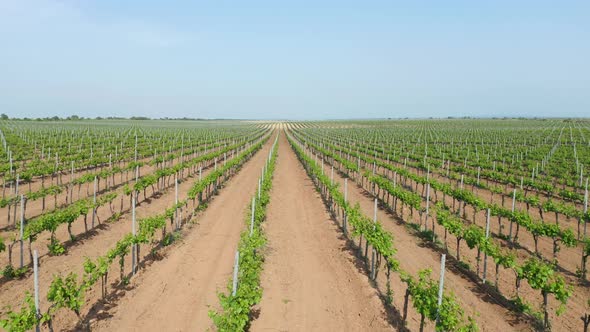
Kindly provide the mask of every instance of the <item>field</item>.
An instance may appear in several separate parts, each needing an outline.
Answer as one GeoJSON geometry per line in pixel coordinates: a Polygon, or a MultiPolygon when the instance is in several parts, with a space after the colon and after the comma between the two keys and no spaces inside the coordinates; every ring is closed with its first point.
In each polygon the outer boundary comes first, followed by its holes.
{"type": "Polygon", "coordinates": [[[567,119],[442,119],[436,120],[332,121],[317,122],[106,120],[64,121],[0,121],[0,165],[2,188],[0,207],[0,327],[10,331],[44,330],[157,331],[167,330],[188,331],[287,331],[585,331],[590,323],[590,288],[587,259],[590,254],[588,199],[588,166],[590,162],[590,121],[567,119]]]}

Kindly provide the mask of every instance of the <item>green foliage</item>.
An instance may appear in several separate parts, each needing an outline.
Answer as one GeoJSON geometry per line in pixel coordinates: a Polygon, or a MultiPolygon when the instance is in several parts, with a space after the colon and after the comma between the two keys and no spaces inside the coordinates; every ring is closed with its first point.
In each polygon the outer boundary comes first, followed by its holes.
{"type": "Polygon", "coordinates": [[[432,271],[429,269],[419,271],[418,275],[418,279],[414,279],[411,275],[407,274],[403,275],[402,279],[407,285],[412,301],[413,306],[419,314],[426,317],[431,320],[435,320],[437,311],[438,283],[432,279],[430,277],[432,271]]]}
{"type": "Polygon", "coordinates": [[[410,207],[416,209],[420,209],[420,205],[422,201],[422,199],[419,194],[413,192],[405,189],[401,186],[393,186],[393,183],[388,179],[380,175],[376,174],[374,175],[370,172],[366,171],[364,175],[368,180],[376,184],[382,189],[386,191],[391,195],[399,199],[403,203],[410,207]]]}
{"type": "Polygon", "coordinates": [[[166,226],[166,215],[157,215],[155,216],[146,218],[139,220],[139,230],[136,236],[135,243],[148,243],[154,236],[156,231],[166,226]]]}
{"type": "Polygon", "coordinates": [[[486,241],[485,236],[484,230],[480,227],[474,224],[472,224],[466,228],[463,235],[468,246],[471,250],[472,248],[484,246],[486,241]]]}
{"type": "Polygon", "coordinates": [[[109,257],[105,256],[100,256],[94,261],[87,257],[85,258],[84,265],[84,275],[83,282],[86,288],[90,288],[99,278],[107,274],[112,261],[109,257]]]}
{"type": "Polygon", "coordinates": [[[128,254],[129,254],[131,246],[133,242],[133,235],[129,233],[128,233],[120,240],[115,244],[115,247],[108,251],[107,255],[108,259],[113,260],[117,257],[121,258],[122,259],[128,254]]]}
{"type": "Polygon", "coordinates": [[[121,218],[122,214],[121,212],[116,212],[107,219],[107,222],[115,222],[119,220],[121,218]]]}
{"type": "Polygon", "coordinates": [[[419,271],[417,280],[406,273],[402,273],[402,279],[407,285],[412,301],[413,306],[420,315],[432,321],[438,321],[435,327],[436,331],[462,331],[469,332],[478,330],[477,326],[471,317],[466,318],[463,310],[453,295],[444,294],[440,308],[438,305],[438,293],[439,283],[430,277],[432,272],[429,268],[419,271]]]}
{"type": "Polygon", "coordinates": [[[129,196],[133,193],[133,191],[129,185],[130,184],[125,184],[123,187],[123,191],[124,195],[129,196]]]}
{"type": "Polygon", "coordinates": [[[7,265],[0,273],[4,278],[9,279],[18,279],[22,277],[27,273],[29,269],[26,265],[21,268],[15,268],[11,265],[7,265]]]}
{"type": "Polygon", "coordinates": [[[168,246],[175,242],[180,236],[180,234],[176,232],[171,232],[173,233],[167,233],[164,237],[162,241],[162,245],[164,246],[168,246]]]}
{"type": "Polygon", "coordinates": [[[43,322],[45,320],[44,317],[37,317],[36,312],[35,304],[33,299],[30,293],[26,292],[24,301],[24,305],[21,307],[20,311],[16,312],[10,310],[6,313],[7,318],[0,320],[0,327],[6,331],[15,332],[23,332],[31,330],[38,324],[43,322]]]}
{"type": "Polygon", "coordinates": [[[64,246],[56,239],[55,238],[51,238],[51,242],[47,245],[50,255],[55,256],[59,256],[65,254],[66,250],[64,246]]]}
{"type": "Polygon", "coordinates": [[[558,315],[562,313],[569,298],[573,292],[573,287],[566,284],[564,278],[556,273],[552,266],[536,258],[529,258],[522,267],[522,277],[527,280],[528,284],[534,289],[539,290],[544,293],[551,294],[560,302],[560,306],[557,312],[558,315]]]}
{"type": "Polygon", "coordinates": [[[260,301],[262,296],[262,289],[260,285],[260,276],[264,259],[261,249],[267,242],[260,226],[266,216],[266,207],[270,200],[270,192],[277,154],[277,149],[274,147],[269,164],[264,173],[264,180],[261,185],[261,196],[255,200],[254,226],[252,235],[250,236],[251,204],[248,208],[248,213],[245,223],[248,227],[242,232],[238,246],[239,255],[238,286],[235,297],[231,295],[232,287],[232,279],[228,283],[228,295],[222,293],[218,294],[222,310],[218,312],[210,311],[209,314],[219,331],[244,331],[248,325],[251,307],[260,301]]]}
{"type": "MultiPolygon", "coordinates": [[[[253,145],[247,149],[241,152],[237,157],[230,160],[222,167],[218,167],[215,171],[211,172],[200,181],[198,181],[189,189],[188,194],[189,199],[195,199],[199,193],[201,193],[210,185],[216,182],[217,179],[226,171],[241,164],[246,157],[252,153],[258,150],[263,146],[264,142],[261,141],[253,145]]],[[[205,160],[211,160],[213,156],[205,155],[198,158],[205,158],[198,161],[205,160]]],[[[225,153],[220,151],[218,154],[214,154],[214,156],[219,156],[225,153]]],[[[230,149],[226,151],[230,151],[230,149]]]]}
{"type": "Polygon", "coordinates": [[[53,211],[43,214],[33,219],[29,220],[24,230],[24,239],[34,239],[36,236],[45,231],[54,233],[60,225],[73,223],[79,216],[87,214],[89,209],[92,207],[92,202],[88,199],[82,199],[66,207],[57,209],[53,211]]]}
{"type": "MultiPolygon", "coordinates": [[[[400,271],[402,280],[407,283],[414,307],[422,315],[431,320],[436,320],[437,310],[438,283],[430,278],[431,270],[423,270],[419,272],[418,279],[414,279],[409,273],[400,270],[399,263],[394,257],[396,251],[393,245],[393,238],[391,234],[384,230],[378,222],[376,223],[363,215],[358,204],[353,207],[345,200],[337,185],[331,184],[331,180],[325,175],[313,159],[309,158],[293,140],[289,138],[292,147],[310,175],[318,180],[328,191],[335,202],[346,211],[348,223],[353,226],[353,235],[358,236],[362,234],[375,250],[383,256],[394,271],[400,271]]],[[[437,331],[448,331],[452,330],[465,331],[477,331],[477,326],[471,317],[466,318],[460,306],[452,295],[444,294],[443,303],[439,312],[439,323],[436,327],[437,331]]],[[[389,186],[387,180],[379,184],[391,189],[393,195],[397,194],[404,198],[409,206],[419,207],[412,202],[413,198],[409,198],[410,194],[405,195],[405,191],[394,189],[399,187],[389,186]]],[[[453,218],[443,212],[439,221],[443,223],[455,223],[457,230],[463,232],[463,227],[453,218]]],[[[383,181],[378,177],[366,172],[365,175],[376,181],[383,181]]],[[[309,145],[317,148],[316,144],[309,145]]],[[[330,156],[335,158],[335,153],[330,156]]],[[[371,161],[378,162],[372,158],[371,161]]]]}
{"type": "Polygon", "coordinates": [[[84,302],[84,293],[86,289],[86,285],[83,283],[78,283],[77,276],[75,273],[69,273],[64,279],[61,275],[54,276],[54,279],[51,284],[47,295],[47,299],[51,304],[50,314],[54,315],[59,309],[64,308],[72,310],[77,316],[80,316],[80,310],[84,302]]]}

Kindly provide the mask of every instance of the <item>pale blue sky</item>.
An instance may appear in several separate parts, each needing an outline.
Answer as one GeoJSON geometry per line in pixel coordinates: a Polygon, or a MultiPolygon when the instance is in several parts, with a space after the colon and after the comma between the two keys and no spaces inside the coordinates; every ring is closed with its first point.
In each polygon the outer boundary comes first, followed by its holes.
{"type": "Polygon", "coordinates": [[[84,116],[123,116],[233,118],[289,118],[296,119],[455,116],[590,116],[590,1],[346,1],[180,1],[0,0],[0,112],[19,117],[67,116],[73,114],[84,116]]]}

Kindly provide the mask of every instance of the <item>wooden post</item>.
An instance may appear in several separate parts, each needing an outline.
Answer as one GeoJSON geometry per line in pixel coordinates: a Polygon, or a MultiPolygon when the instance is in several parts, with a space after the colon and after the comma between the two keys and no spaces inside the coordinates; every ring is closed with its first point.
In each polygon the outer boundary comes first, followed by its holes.
{"type": "MultiPolygon", "coordinates": [[[[371,267],[371,279],[375,281],[376,273],[376,268],[375,264],[376,256],[376,251],[374,247],[375,246],[372,246],[372,250],[371,267]]],[[[373,222],[374,222],[373,226],[373,230],[375,230],[377,221],[377,198],[375,198],[374,201],[374,213],[373,222]]]]}
{"type": "Polygon", "coordinates": [[[69,196],[70,200],[70,204],[73,200],[73,194],[74,186],[73,182],[74,166],[74,161],[71,161],[71,166],[70,183],[70,192],[69,196]]]}
{"type": "MultiPolygon", "coordinates": [[[[430,195],[430,183],[428,183],[427,186],[427,194],[426,201],[425,220],[425,232],[427,229],[427,225],[429,213],[430,195]]],[[[433,242],[434,240],[434,219],[433,221],[433,242]]]]}
{"type": "MultiPolygon", "coordinates": [[[[589,180],[590,179],[586,178],[585,188],[584,205],[584,214],[586,215],[588,211],[588,202],[589,198],[588,187],[589,180]]],[[[584,224],[584,237],[586,237],[587,231],[587,221],[585,221],[584,224]]]]}
{"type": "Polygon", "coordinates": [[[344,202],[348,202],[348,179],[344,179],[344,202]]]}
{"type": "Polygon", "coordinates": [[[250,233],[250,236],[254,235],[253,234],[254,228],[255,210],[255,197],[252,198],[251,215],[250,233]]]}
{"type": "Polygon", "coordinates": [[[332,163],[331,170],[331,185],[333,185],[334,181],[334,167],[332,163]]]}
{"type": "Polygon", "coordinates": [[[444,278],[445,268],[446,254],[442,254],[441,259],[441,269],[439,283],[438,297],[437,304],[436,324],[438,325],[439,320],[440,318],[439,311],[442,304],[444,285],[444,278]]]}
{"type": "MultiPolygon", "coordinates": [[[[374,201],[374,213],[373,220],[375,224],[377,220],[377,198],[375,198],[374,201]]],[[[374,227],[375,229],[375,226],[374,227]]]]}
{"type": "MultiPolygon", "coordinates": [[[[39,295],[38,269],[38,255],[37,250],[34,250],[33,255],[33,259],[34,281],[34,293],[35,309],[37,318],[40,318],[40,314],[39,295]]],[[[36,332],[40,332],[40,326],[38,323],[36,326],[36,332]]]]}
{"type": "Polygon", "coordinates": [[[137,164],[135,174],[135,183],[139,182],[138,181],[139,175],[139,167],[137,164]]]}
{"type": "Polygon", "coordinates": [[[97,178],[95,175],[94,182],[94,187],[93,202],[92,221],[91,226],[92,230],[95,226],[96,210],[96,201],[97,183],[97,178]]]}
{"type": "MultiPolygon", "coordinates": [[[[136,234],[136,219],[135,200],[135,195],[133,195],[132,198],[132,235],[135,236],[136,234]]],[[[134,243],[132,246],[132,274],[135,275],[136,271],[136,262],[137,258],[136,257],[136,246],[134,243]]]]}
{"type": "Polygon", "coordinates": [[[134,161],[137,162],[137,149],[138,141],[137,132],[135,135],[135,148],[134,157],[134,161]]]}
{"type": "Polygon", "coordinates": [[[20,268],[22,269],[24,265],[24,195],[21,194],[20,211],[20,263],[20,268]]]}
{"type": "Polygon", "coordinates": [[[175,174],[175,180],[174,178],[175,186],[175,224],[176,230],[178,230],[180,225],[179,226],[178,209],[178,180],[176,172],[175,174]]]}
{"type": "MultiPolygon", "coordinates": [[[[360,156],[357,156],[357,169],[358,169],[357,173],[360,174],[361,170],[360,163],[360,156]]],[[[358,179],[357,180],[358,182],[358,179]]]]}
{"type": "Polygon", "coordinates": [[[237,292],[238,280],[239,260],[239,251],[236,251],[235,258],[233,275],[232,288],[232,296],[235,296],[237,292]]]}
{"type": "MultiPolygon", "coordinates": [[[[516,187],[513,191],[512,206],[512,213],[514,213],[515,209],[516,190],[516,187]]],[[[510,242],[512,240],[512,236],[513,222],[512,217],[510,221],[509,234],[509,238],[510,242]]]]}
{"type": "MultiPolygon", "coordinates": [[[[486,283],[487,271],[487,251],[485,251],[484,254],[484,261],[483,270],[482,283],[484,284],[486,283]]],[[[486,224],[485,235],[486,241],[489,237],[489,233],[490,215],[490,210],[488,207],[486,217],[486,224]]]]}
{"type": "MultiPolygon", "coordinates": [[[[347,215],[346,210],[345,210],[343,218],[343,231],[346,236],[347,234],[347,215]]],[[[348,185],[347,184],[348,180],[346,177],[344,180],[344,202],[347,203],[347,198],[348,194],[347,193],[347,189],[348,185]]]]}

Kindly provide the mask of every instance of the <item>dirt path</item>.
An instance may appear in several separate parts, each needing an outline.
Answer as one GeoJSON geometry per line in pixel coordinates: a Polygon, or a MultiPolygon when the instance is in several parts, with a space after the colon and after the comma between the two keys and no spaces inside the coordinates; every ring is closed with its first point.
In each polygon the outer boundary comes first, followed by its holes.
{"type": "MultiPolygon", "coordinates": [[[[84,217],[80,216],[72,225],[72,231],[75,236],[81,240],[73,244],[74,250],[77,248],[82,248],[83,244],[90,242],[91,238],[108,229],[116,228],[115,224],[120,224],[120,221],[114,224],[107,223],[94,229],[90,229],[86,233],[83,221],[84,217]]],[[[129,214],[131,208],[128,196],[122,196],[122,191],[118,189],[119,195],[113,202],[113,210],[111,210],[108,204],[102,206],[97,209],[97,220],[103,222],[112,216],[114,212],[122,212],[124,218],[130,218],[129,214]]],[[[140,193],[140,200],[138,203],[138,213],[142,213],[146,208],[149,214],[159,210],[151,206],[159,200],[169,205],[169,199],[167,195],[173,195],[174,186],[170,185],[160,191],[152,192],[151,188],[147,189],[148,195],[147,201],[140,193]]],[[[48,255],[47,245],[50,243],[48,233],[42,233],[33,245],[33,249],[37,249],[41,264],[48,255]]],[[[187,171],[185,178],[179,180],[179,191],[180,199],[186,198],[186,194],[198,177],[198,173],[189,175],[187,171]]],[[[69,240],[69,236],[66,225],[61,225],[56,232],[56,237],[60,242],[65,243],[69,240]]],[[[212,171],[214,161],[207,161],[203,166],[203,177],[212,171]]],[[[14,248],[13,259],[13,264],[19,264],[20,250],[18,243],[14,248]]],[[[27,242],[24,247],[24,264],[30,264],[30,261],[27,242]]],[[[8,253],[0,255],[0,266],[4,266],[8,264],[8,253]]],[[[70,255],[73,253],[68,253],[68,255],[52,257],[52,259],[61,260],[71,260],[70,255]]],[[[89,212],[87,219],[89,227],[91,223],[92,212],[89,212]]],[[[125,233],[119,233],[114,236],[115,242],[120,239],[117,236],[125,233]]],[[[18,280],[8,280],[7,284],[18,280]]],[[[103,243],[100,238],[98,243],[103,243]]],[[[104,245],[110,245],[107,241],[104,245]]]]}
{"type": "MultiPolygon", "coordinates": [[[[549,302],[549,314],[554,330],[570,330],[579,328],[580,324],[579,317],[585,313],[586,302],[589,297],[587,284],[580,283],[578,278],[571,271],[575,271],[580,259],[580,253],[579,248],[565,248],[558,254],[560,267],[567,266],[569,271],[561,271],[568,285],[574,286],[574,291],[567,304],[567,311],[560,316],[556,316],[555,312],[559,308],[556,300],[550,297],[549,302]]],[[[515,283],[515,275],[513,270],[500,268],[499,277],[499,288],[504,295],[509,298],[516,296],[515,283]]],[[[519,292],[521,297],[532,304],[535,310],[541,310],[541,296],[538,290],[534,290],[524,281],[519,292]]],[[[468,263],[471,268],[475,270],[476,262],[476,250],[469,249],[463,240],[461,246],[461,261],[468,263]]],[[[519,243],[529,248],[534,248],[533,240],[531,234],[522,229],[519,235],[519,243]]],[[[543,238],[539,240],[539,252],[549,253],[544,257],[551,257],[552,245],[549,238],[543,238]]],[[[525,249],[518,249],[518,261],[522,263],[533,254],[525,249]]],[[[476,216],[477,224],[481,227],[485,227],[485,211],[480,211],[476,216]]],[[[499,234],[499,229],[496,217],[491,219],[490,230],[492,234],[499,234]]],[[[487,262],[491,267],[487,278],[493,282],[495,265],[490,257],[487,262]]],[[[422,185],[418,185],[416,190],[412,181],[408,181],[410,185],[408,189],[424,196],[422,185]]],[[[455,237],[449,234],[449,249],[451,254],[455,256],[455,237]]],[[[412,219],[409,214],[409,209],[405,208],[404,220],[413,219],[417,223],[419,218],[416,213],[412,219]]],[[[444,235],[444,229],[437,225],[436,232],[442,242],[444,235]]],[[[391,178],[392,174],[378,167],[377,172],[391,178]]],[[[495,241],[506,247],[506,241],[496,237],[495,241]]],[[[370,185],[366,185],[362,195],[368,196],[370,185]]],[[[446,196],[446,204],[452,207],[452,197],[446,196]]],[[[472,209],[467,207],[467,218],[472,219],[472,209]]],[[[508,221],[504,220],[504,234],[507,234],[508,221]]],[[[399,221],[399,215],[389,214],[390,218],[399,221]]],[[[435,202],[433,191],[431,191],[431,205],[435,202]]],[[[493,199],[500,204],[501,200],[497,194],[493,199]]],[[[402,179],[398,173],[397,183],[403,183],[402,179]]],[[[486,294],[482,291],[473,288],[475,293],[486,294]]],[[[442,194],[438,192],[438,197],[442,202],[442,194]]],[[[366,165],[365,169],[371,170],[371,165],[366,165]]],[[[414,169],[414,173],[424,175],[419,172],[414,169]]],[[[329,171],[329,167],[326,162],[326,170],[329,171]]],[[[489,195],[485,200],[490,201],[489,195]]],[[[460,277],[465,275],[459,272],[460,277]]],[[[514,316],[513,322],[517,322],[514,316]]]]}
{"type": "MultiPolygon", "coordinates": [[[[47,308],[46,294],[54,275],[61,273],[66,274],[71,271],[77,273],[80,277],[83,273],[83,264],[85,257],[93,258],[102,255],[126,234],[130,232],[131,226],[131,215],[128,210],[121,219],[113,223],[104,223],[94,230],[90,230],[87,234],[92,236],[79,238],[75,244],[69,248],[67,254],[60,256],[52,256],[44,254],[40,255],[40,268],[39,283],[41,287],[41,308],[47,308]]],[[[9,305],[15,308],[20,307],[26,290],[31,292],[32,284],[32,274],[27,278],[10,280],[0,286],[0,313],[4,313],[4,305],[9,305]]],[[[145,201],[141,201],[136,210],[138,220],[158,213],[171,206],[175,196],[174,187],[170,187],[145,201]]],[[[77,320],[74,315],[68,315],[64,309],[56,318],[56,326],[62,328],[72,325],[77,320]]],[[[196,177],[189,177],[183,182],[179,184],[179,199],[185,199],[189,190],[198,178],[198,174],[196,177]]],[[[86,301],[85,308],[91,307],[100,295],[98,291],[86,295],[86,301]]],[[[112,214],[107,205],[99,210],[99,216],[102,221],[112,214]]],[[[46,253],[45,242],[40,239],[32,247],[42,253],[46,253]]],[[[118,274],[118,264],[112,264],[110,274],[113,282],[118,274]]],[[[81,222],[73,228],[75,234],[83,232],[83,226],[81,222]]],[[[60,227],[58,234],[61,238],[67,237],[66,227],[60,227]]],[[[212,167],[203,171],[203,177],[213,171],[212,167]]],[[[125,198],[125,209],[130,209],[129,201],[125,198]]],[[[28,262],[28,250],[25,255],[26,262],[28,262]]],[[[119,200],[115,205],[118,212],[119,200]]],[[[146,249],[144,255],[149,254],[146,249]]],[[[130,262],[125,265],[129,268],[130,262]]],[[[15,259],[19,256],[15,255],[15,259]]]]}
{"type": "MultiPolygon", "coordinates": [[[[508,310],[495,302],[486,295],[478,292],[475,286],[460,275],[453,273],[455,271],[447,271],[445,278],[445,288],[455,294],[466,313],[474,317],[481,331],[501,331],[528,330],[528,327],[524,324],[508,310]]],[[[440,259],[439,254],[426,247],[419,245],[416,237],[410,234],[403,224],[400,223],[385,211],[380,208],[376,214],[383,227],[394,235],[394,243],[397,250],[396,256],[399,260],[402,269],[416,276],[420,269],[428,268],[432,269],[432,276],[436,278],[440,273],[440,259]]],[[[373,215],[373,209],[374,205],[373,198],[366,194],[362,188],[356,186],[353,181],[349,181],[348,192],[348,197],[351,203],[355,204],[358,202],[364,214],[369,216],[373,215]]],[[[401,284],[397,276],[392,273],[392,287],[394,291],[394,307],[403,308],[403,296],[406,286],[401,284]]],[[[408,327],[412,330],[418,329],[419,317],[411,307],[408,311],[408,327]]],[[[335,172],[334,180],[344,187],[344,179],[335,172]]],[[[383,273],[378,281],[381,286],[386,282],[383,273]]],[[[330,164],[324,164],[326,174],[330,174],[330,164]]]]}
{"type": "MultiPolygon", "coordinates": [[[[567,267],[565,271],[561,269],[560,273],[565,279],[567,284],[574,287],[574,291],[567,303],[567,309],[560,317],[555,314],[558,308],[558,304],[556,300],[550,297],[549,304],[549,312],[553,330],[558,331],[562,330],[566,331],[579,328],[580,324],[579,319],[586,311],[586,304],[590,295],[588,285],[581,282],[574,273],[579,265],[580,257],[580,248],[569,248],[562,246],[561,251],[558,255],[560,267],[567,267]]],[[[517,263],[522,264],[533,255],[534,241],[531,233],[521,228],[518,244],[524,245],[513,250],[517,253],[517,263]]],[[[511,269],[500,268],[499,277],[499,290],[508,298],[516,298],[516,276],[511,269]]],[[[541,310],[541,296],[539,291],[531,288],[528,283],[522,282],[519,294],[524,300],[530,302],[536,310],[541,310]]],[[[463,262],[467,262],[474,271],[477,263],[476,256],[476,250],[469,249],[466,243],[462,241],[460,246],[461,258],[463,262]]],[[[539,239],[538,250],[548,258],[552,257],[552,247],[551,238],[544,237],[539,239]]],[[[485,228],[486,222],[486,216],[485,211],[479,211],[476,215],[475,221],[480,227],[485,228]]],[[[491,217],[490,230],[491,234],[500,234],[500,228],[496,217],[491,217]]],[[[456,257],[456,238],[449,234],[448,239],[450,253],[456,257]]],[[[442,242],[444,237],[444,229],[437,224],[435,232],[442,242]]],[[[508,241],[498,237],[493,240],[507,250],[508,241]]],[[[494,268],[493,260],[489,258],[487,263],[491,265],[491,272],[488,276],[489,280],[493,280],[494,268]]],[[[503,230],[504,234],[508,233],[509,222],[503,219],[503,230]]],[[[467,214],[469,220],[473,220],[472,214],[473,210],[468,205],[467,214]]],[[[431,198],[437,197],[442,202],[442,194],[434,195],[435,191],[431,191],[431,198]]],[[[447,196],[445,201],[448,206],[453,206],[451,197],[447,196]]],[[[419,194],[422,192],[422,186],[418,184],[418,190],[414,190],[413,184],[411,190],[419,194]]],[[[494,199],[499,205],[501,201],[496,194],[494,199]]],[[[369,186],[365,185],[365,194],[370,191],[369,186]]],[[[413,222],[418,222],[419,217],[415,214],[413,222]]],[[[377,170],[383,174],[387,175],[387,171],[377,170]]],[[[432,199],[431,204],[435,203],[438,199],[432,199]]],[[[398,183],[402,183],[401,178],[398,177],[398,183]]],[[[486,200],[490,201],[489,195],[486,200]]]]}
{"type": "MultiPolygon", "coordinates": [[[[129,212],[130,204],[129,198],[123,195],[121,187],[113,187],[109,190],[105,189],[103,182],[101,189],[101,196],[111,192],[118,192],[119,196],[112,202],[113,210],[111,210],[108,204],[97,209],[98,220],[104,221],[111,217],[115,211],[129,212]]],[[[168,187],[162,190],[153,192],[151,187],[147,189],[148,201],[145,201],[143,193],[140,193],[139,205],[152,204],[153,200],[158,199],[164,193],[173,189],[173,185],[172,176],[165,178],[168,187]]],[[[181,188],[180,191],[181,196],[184,194],[183,187],[190,188],[198,176],[198,166],[193,168],[184,168],[184,177],[179,178],[181,188]]],[[[72,232],[77,237],[86,238],[92,235],[90,232],[86,232],[83,221],[85,217],[81,216],[72,224],[72,232]]],[[[39,252],[40,258],[48,254],[47,246],[50,242],[49,238],[49,234],[41,234],[35,242],[34,246],[39,252]]],[[[56,233],[56,239],[63,243],[69,240],[69,236],[66,225],[60,225],[56,233]]],[[[210,169],[214,167],[215,163],[214,159],[199,163],[202,167],[204,176],[208,174],[210,169]]],[[[13,230],[9,232],[4,232],[0,231],[0,237],[7,239],[18,238],[18,232],[13,230]]],[[[17,265],[20,253],[20,248],[17,242],[14,248],[13,259],[13,264],[17,265]]],[[[8,253],[2,253],[0,256],[0,266],[4,266],[8,265],[8,253]]],[[[24,264],[31,264],[26,243],[25,245],[24,264]]],[[[140,173],[141,177],[155,172],[155,168],[150,168],[148,173],[140,173]]],[[[123,183],[126,181],[131,184],[135,183],[132,175],[128,181],[123,178],[123,183]]],[[[180,161],[177,159],[174,161],[169,161],[169,167],[176,164],[180,161]]],[[[61,203],[65,203],[65,194],[59,199],[61,203]]],[[[87,218],[89,224],[91,223],[92,211],[87,218]]],[[[232,159],[234,154],[230,153],[228,156],[228,160],[232,159]]],[[[37,212],[41,213],[41,208],[39,205],[37,212]]],[[[206,153],[218,150],[207,150],[206,153]]],[[[53,210],[53,204],[49,210],[53,210]]],[[[116,179],[118,182],[119,178],[117,175],[116,179]]],[[[87,193],[83,189],[82,193],[87,193]]]]}
{"type": "Polygon", "coordinates": [[[257,186],[258,176],[273,141],[272,137],[260,152],[244,165],[242,170],[232,178],[212,201],[198,220],[199,225],[191,231],[179,246],[173,249],[165,259],[156,262],[134,280],[136,287],[129,291],[113,309],[103,314],[111,318],[94,322],[92,330],[117,331],[204,331],[213,326],[207,312],[218,305],[217,292],[224,291],[231,274],[234,256],[240,233],[244,226],[244,214],[249,201],[257,186]]]}
{"type": "Polygon", "coordinates": [[[354,258],[349,254],[336,226],[331,220],[319,196],[283,134],[280,139],[279,154],[267,220],[264,225],[268,238],[268,253],[262,275],[263,298],[260,304],[260,316],[252,324],[251,331],[386,331],[395,330],[387,323],[385,309],[375,290],[370,285],[366,276],[355,267],[354,258]]]}

